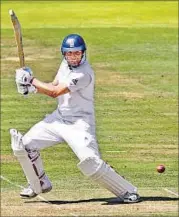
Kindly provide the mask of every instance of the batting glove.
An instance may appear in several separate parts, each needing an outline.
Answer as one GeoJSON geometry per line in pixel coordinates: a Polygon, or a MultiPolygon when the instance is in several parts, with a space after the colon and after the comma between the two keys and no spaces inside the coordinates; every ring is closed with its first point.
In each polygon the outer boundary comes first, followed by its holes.
{"type": "Polygon", "coordinates": [[[30,85],[34,77],[33,78],[33,73],[31,69],[28,67],[22,67],[24,68],[16,69],[16,83],[22,84],[25,85],[30,85]]]}
{"type": "Polygon", "coordinates": [[[37,88],[35,86],[31,85],[29,86],[28,84],[28,93],[37,93],[37,88]]]}
{"type": "Polygon", "coordinates": [[[37,93],[37,90],[35,86],[31,85],[26,85],[18,83],[16,83],[18,92],[19,93],[23,95],[28,95],[30,93],[37,93]]]}
{"type": "Polygon", "coordinates": [[[19,93],[23,95],[27,95],[29,91],[28,90],[28,86],[27,86],[23,84],[18,83],[16,82],[18,94],[19,93]]]}

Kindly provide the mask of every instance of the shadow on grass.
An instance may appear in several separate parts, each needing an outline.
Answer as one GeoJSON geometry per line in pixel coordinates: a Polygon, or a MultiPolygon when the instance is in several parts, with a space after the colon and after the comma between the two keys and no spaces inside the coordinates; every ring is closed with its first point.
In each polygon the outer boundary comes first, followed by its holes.
{"type": "MultiPolygon", "coordinates": [[[[30,200],[31,201],[25,201],[25,203],[44,203],[60,205],[63,204],[75,204],[82,203],[99,202],[106,202],[101,204],[104,205],[126,204],[122,202],[118,199],[119,198],[113,197],[111,198],[96,198],[92,199],[76,200],[55,200],[41,201],[43,200],[38,201],[34,201],[30,200]]],[[[155,196],[157,197],[141,197],[141,201],[138,202],[153,201],[179,201],[179,198],[173,197],[175,198],[169,197],[161,197],[155,196]]]]}

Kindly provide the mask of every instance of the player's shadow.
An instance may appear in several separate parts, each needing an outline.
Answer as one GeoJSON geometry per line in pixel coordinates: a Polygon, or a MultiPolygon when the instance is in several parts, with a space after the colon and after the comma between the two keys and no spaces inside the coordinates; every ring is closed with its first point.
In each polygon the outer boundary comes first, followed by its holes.
{"type": "MultiPolygon", "coordinates": [[[[47,200],[49,201],[41,200],[35,201],[31,200],[29,201],[25,201],[25,203],[45,203],[58,205],[65,204],[74,204],[83,203],[100,202],[105,202],[101,204],[104,205],[109,205],[126,204],[122,202],[118,199],[119,198],[113,197],[111,198],[96,198],[80,200],[47,200]]],[[[139,202],[152,201],[179,201],[179,198],[173,197],[161,197],[157,196],[153,197],[152,196],[150,197],[141,197],[141,201],[139,202]]]]}

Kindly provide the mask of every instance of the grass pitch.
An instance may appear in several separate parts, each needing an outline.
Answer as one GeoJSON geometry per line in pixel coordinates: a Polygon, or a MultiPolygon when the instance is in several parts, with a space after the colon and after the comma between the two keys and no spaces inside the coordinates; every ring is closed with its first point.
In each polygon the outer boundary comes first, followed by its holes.
{"type": "Polygon", "coordinates": [[[178,166],[177,129],[178,47],[177,35],[178,31],[177,2],[145,2],[139,1],[115,2],[54,2],[41,1],[23,2],[7,2],[3,1],[1,7],[2,28],[1,35],[1,151],[1,208],[2,216],[123,216],[177,216],[178,192],[178,166]],[[34,124],[43,118],[46,113],[50,113],[56,106],[55,100],[38,94],[25,98],[17,93],[14,80],[14,70],[19,67],[16,48],[12,26],[8,13],[8,9],[14,9],[21,23],[23,35],[24,49],[27,65],[33,69],[35,76],[45,81],[52,80],[59,66],[61,59],[59,51],[62,40],[67,34],[75,32],[80,34],[85,38],[88,48],[88,57],[96,73],[96,91],[95,98],[97,135],[103,159],[107,161],[118,171],[139,188],[139,192],[143,199],[142,203],[129,205],[125,204],[118,204],[113,200],[114,195],[84,177],[76,168],[78,160],[66,144],[59,145],[43,150],[42,155],[46,171],[52,181],[54,187],[51,192],[35,199],[28,201],[21,200],[18,195],[20,188],[26,184],[25,178],[17,161],[14,157],[10,148],[9,128],[16,128],[24,133],[34,124]],[[166,172],[162,174],[155,172],[158,164],[166,164],[166,172]]]}

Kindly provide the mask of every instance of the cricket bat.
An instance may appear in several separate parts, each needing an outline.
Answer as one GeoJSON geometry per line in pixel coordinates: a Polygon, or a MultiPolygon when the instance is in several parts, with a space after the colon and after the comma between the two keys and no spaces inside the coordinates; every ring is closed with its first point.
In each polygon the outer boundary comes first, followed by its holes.
{"type": "Polygon", "coordinates": [[[19,61],[20,61],[20,65],[21,69],[23,67],[25,67],[25,61],[23,48],[22,37],[21,26],[17,17],[13,10],[9,10],[9,15],[10,15],[13,26],[15,38],[16,43],[18,51],[19,61]]]}

